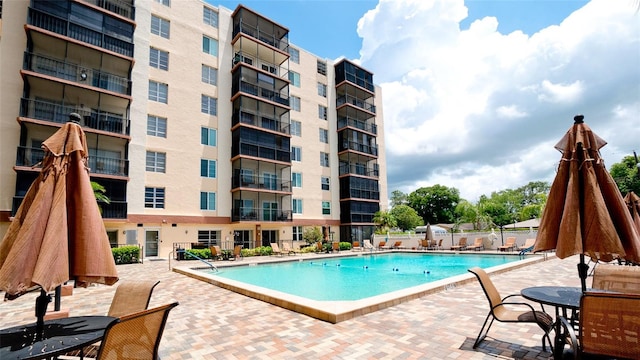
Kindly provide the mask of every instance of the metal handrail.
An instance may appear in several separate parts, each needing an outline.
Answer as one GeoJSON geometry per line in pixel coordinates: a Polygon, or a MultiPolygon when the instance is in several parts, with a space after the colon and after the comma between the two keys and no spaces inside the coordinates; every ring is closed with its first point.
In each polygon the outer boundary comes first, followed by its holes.
{"type": "Polygon", "coordinates": [[[179,249],[176,251],[181,252],[183,252],[196,259],[204,263],[210,267],[213,270],[217,272],[219,271],[217,267],[214,265],[201,258],[194,254],[190,252],[186,249],[179,249]]]}

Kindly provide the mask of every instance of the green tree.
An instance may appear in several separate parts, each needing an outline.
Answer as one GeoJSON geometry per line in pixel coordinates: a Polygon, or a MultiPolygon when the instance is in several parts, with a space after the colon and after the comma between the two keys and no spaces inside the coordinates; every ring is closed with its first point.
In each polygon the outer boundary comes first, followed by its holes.
{"type": "Polygon", "coordinates": [[[422,187],[409,194],[407,198],[408,205],[415,210],[423,219],[424,223],[429,223],[433,224],[442,223],[452,223],[455,219],[454,211],[456,206],[460,200],[459,190],[455,188],[449,188],[440,184],[429,187],[422,187]]]}
{"type": "Polygon", "coordinates": [[[373,221],[377,226],[377,233],[386,233],[389,229],[397,226],[397,222],[394,216],[388,211],[384,210],[375,213],[374,216],[373,221]]]}
{"type": "Polygon", "coordinates": [[[415,210],[407,205],[397,205],[390,211],[391,215],[396,219],[397,225],[401,230],[405,231],[410,230],[414,230],[418,226],[420,226],[424,224],[423,220],[418,214],[415,210]]]}
{"type": "Polygon", "coordinates": [[[311,227],[305,228],[305,229],[302,236],[305,241],[309,244],[313,244],[322,241],[323,237],[322,233],[319,227],[315,226],[317,227],[311,227]]]}
{"type": "Polygon", "coordinates": [[[102,207],[100,203],[110,204],[110,199],[106,194],[106,189],[100,184],[96,182],[92,181],[90,183],[99,208],[101,215],[102,213],[102,207]]]}
{"type": "Polygon", "coordinates": [[[623,196],[628,192],[632,191],[640,195],[640,170],[637,166],[637,162],[634,156],[625,156],[620,163],[616,163],[612,165],[609,172],[614,179],[619,189],[623,196]]]}
{"type": "Polygon", "coordinates": [[[483,211],[483,202],[478,202],[477,204],[473,204],[465,200],[461,200],[457,205],[454,212],[457,218],[457,222],[466,223],[472,223],[475,230],[482,230],[490,228],[493,224],[491,216],[487,214],[483,211]]]}
{"type": "Polygon", "coordinates": [[[399,205],[406,205],[407,201],[407,194],[406,194],[399,190],[394,190],[391,194],[391,199],[390,197],[391,202],[391,206],[392,208],[399,205]]]}

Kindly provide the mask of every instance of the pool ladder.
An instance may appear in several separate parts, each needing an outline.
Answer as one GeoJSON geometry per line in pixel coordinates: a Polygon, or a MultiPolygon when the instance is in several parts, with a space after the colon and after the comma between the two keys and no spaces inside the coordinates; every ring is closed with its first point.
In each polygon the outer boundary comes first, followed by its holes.
{"type": "Polygon", "coordinates": [[[216,272],[220,271],[219,270],[216,266],[207,261],[192,253],[185,249],[179,249],[178,252],[181,252],[189,255],[189,256],[194,258],[202,262],[208,266],[210,267],[210,269],[216,272]]]}

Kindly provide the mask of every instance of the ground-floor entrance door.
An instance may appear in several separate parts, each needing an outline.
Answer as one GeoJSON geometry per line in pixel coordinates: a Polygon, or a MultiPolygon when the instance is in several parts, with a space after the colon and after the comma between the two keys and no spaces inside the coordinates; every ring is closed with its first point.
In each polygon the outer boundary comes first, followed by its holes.
{"type": "Polygon", "coordinates": [[[158,256],[159,238],[159,230],[145,230],[145,257],[158,256]]]}
{"type": "Polygon", "coordinates": [[[270,246],[271,243],[275,243],[278,241],[277,236],[277,230],[263,230],[262,233],[262,246],[270,246]]]}

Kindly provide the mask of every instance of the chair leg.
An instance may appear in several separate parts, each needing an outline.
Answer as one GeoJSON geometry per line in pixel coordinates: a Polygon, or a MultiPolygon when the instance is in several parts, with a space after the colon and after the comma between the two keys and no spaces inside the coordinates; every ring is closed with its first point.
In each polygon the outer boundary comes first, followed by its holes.
{"type": "Polygon", "coordinates": [[[495,318],[493,317],[492,313],[489,313],[486,318],[482,327],[475,342],[473,346],[474,349],[483,341],[487,334],[495,318]],[[489,321],[489,318],[491,318],[491,321],[489,321]]]}

